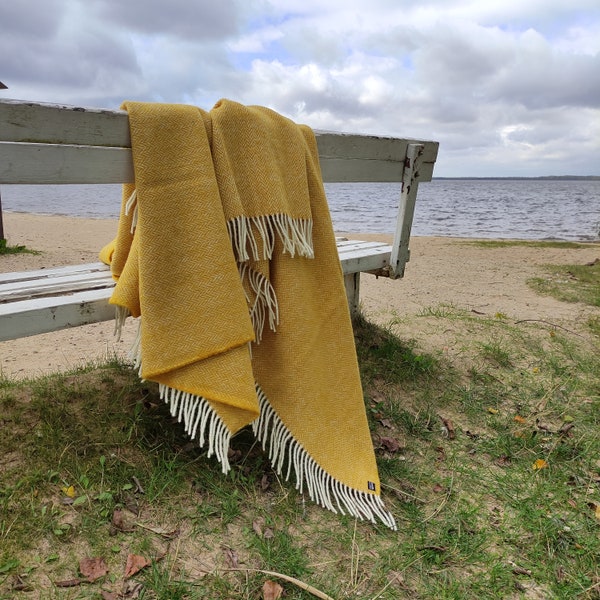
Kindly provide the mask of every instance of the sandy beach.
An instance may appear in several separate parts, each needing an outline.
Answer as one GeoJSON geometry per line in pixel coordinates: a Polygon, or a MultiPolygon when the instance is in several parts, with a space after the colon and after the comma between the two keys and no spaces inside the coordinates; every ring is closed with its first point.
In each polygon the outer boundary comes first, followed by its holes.
{"type": "MultiPolygon", "coordinates": [[[[364,313],[373,320],[385,325],[394,319],[396,332],[417,341],[423,348],[430,349],[442,343],[430,330],[420,329],[419,320],[408,318],[417,315],[425,309],[448,305],[491,316],[501,313],[514,320],[545,320],[574,330],[592,314],[600,314],[600,309],[582,305],[565,303],[534,293],[526,283],[529,278],[540,275],[544,264],[584,264],[600,258],[600,244],[591,244],[576,249],[522,247],[482,248],[457,238],[412,237],[411,256],[404,279],[395,281],[363,274],[361,278],[361,300],[364,313]]],[[[16,271],[96,261],[99,249],[115,235],[117,220],[98,220],[16,213],[4,213],[4,231],[10,245],[24,245],[42,253],[38,255],[24,254],[0,256],[0,272],[16,271]]],[[[26,377],[74,367],[113,354],[126,355],[133,339],[135,324],[131,321],[119,343],[113,336],[113,322],[107,322],[0,343],[0,369],[4,375],[26,377]]],[[[389,239],[389,235],[348,235],[360,239],[389,239]]]]}

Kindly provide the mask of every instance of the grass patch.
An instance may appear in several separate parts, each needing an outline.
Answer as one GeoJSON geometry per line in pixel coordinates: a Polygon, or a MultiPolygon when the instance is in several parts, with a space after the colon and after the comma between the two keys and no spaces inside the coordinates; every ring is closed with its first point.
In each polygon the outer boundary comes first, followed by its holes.
{"type": "Polygon", "coordinates": [[[589,329],[592,333],[593,334],[599,337],[600,337],[600,316],[593,316],[588,319],[587,324],[587,325],[589,329]]]}
{"type": "Polygon", "coordinates": [[[592,263],[584,265],[549,265],[545,266],[546,276],[529,279],[528,284],[539,293],[552,296],[559,300],[567,302],[581,302],[593,306],[600,307],[600,259],[592,263]]]}
{"type": "Polygon", "coordinates": [[[0,255],[19,254],[24,253],[38,255],[42,253],[35,250],[30,249],[23,245],[9,246],[7,240],[3,238],[0,238],[0,255]]]}
{"type": "MultiPolygon", "coordinates": [[[[317,508],[273,472],[265,455],[246,430],[233,440],[231,473],[223,477],[219,465],[188,439],[159,399],[154,385],[141,382],[128,366],[115,361],[70,373],[22,382],[0,379],[0,597],[92,598],[108,592],[147,598],[259,598],[271,570],[310,584],[336,600],[355,599],[440,598],[462,600],[485,598],[597,598],[600,590],[600,390],[600,341],[593,336],[581,337],[534,322],[519,323],[444,307],[412,317],[448,332],[441,344],[460,348],[460,362],[441,351],[422,352],[417,341],[397,338],[392,324],[384,329],[362,318],[357,321],[355,331],[367,410],[386,504],[398,519],[398,533],[317,508]],[[92,583],[84,582],[79,563],[85,557],[102,557],[109,572],[92,583]],[[149,563],[130,578],[123,577],[129,554],[141,556],[149,563]],[[76,582],[73,588],[59,587],[66,582],[76,582]]],[[[289,581],[280,580],[287,599],[310,599],[314,595],[289,581]]]]}

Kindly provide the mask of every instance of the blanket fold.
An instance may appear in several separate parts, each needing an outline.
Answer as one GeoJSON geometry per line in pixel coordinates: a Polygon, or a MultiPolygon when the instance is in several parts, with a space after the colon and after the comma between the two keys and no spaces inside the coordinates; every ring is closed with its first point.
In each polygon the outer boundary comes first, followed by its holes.
{"type": "Polygon", "coordinates": [[[394,519],[383,506],[373,448],[367,423],[343,279],[321,177],[315,138],[313,132],[264,107],[248,107],[223,99],[209,112],[187,105],[127,102],[123,106],[129,115],[136,186],[125,185],[116,240],[101,251],[101,259],[110,264],[116,284],[112,299],[121,316],[140,317],[140,338],[137,359],[141,377],[158,383],[161,396],[170,406],[171,413],[184,423],[187,433],[218,458],[225,473],[229,468],[227,453],[231,436],[249,424],[280,474],[295,476],[296,486],[324,507],[395,527],[394,519]]]}

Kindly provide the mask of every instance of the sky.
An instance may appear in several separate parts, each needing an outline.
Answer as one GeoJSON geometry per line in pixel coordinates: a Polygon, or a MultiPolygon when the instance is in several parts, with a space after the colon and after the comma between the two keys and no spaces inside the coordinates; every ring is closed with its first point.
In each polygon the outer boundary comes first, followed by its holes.
{"type": "Polygon", "coordinates": [[[221,98],[265,106],[316,129],[433,140],[441,144],[435,177],[496,176],[600,175],[600,0],[259,0],[0,0],[0,79],[8,88],[0,97],[117,109],[123,100],[188,103],[208,110],[221,98]]]}

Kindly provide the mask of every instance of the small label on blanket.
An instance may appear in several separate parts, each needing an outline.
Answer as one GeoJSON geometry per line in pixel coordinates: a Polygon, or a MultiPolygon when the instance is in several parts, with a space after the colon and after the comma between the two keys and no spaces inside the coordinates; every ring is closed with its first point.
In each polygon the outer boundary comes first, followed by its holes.
{"type": "Polygon", "coordinates": [[[376,490],[376,486],[374,482],[368,481],[368,488],[370,491],[374,491],[376,490]]]}

